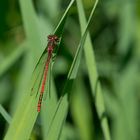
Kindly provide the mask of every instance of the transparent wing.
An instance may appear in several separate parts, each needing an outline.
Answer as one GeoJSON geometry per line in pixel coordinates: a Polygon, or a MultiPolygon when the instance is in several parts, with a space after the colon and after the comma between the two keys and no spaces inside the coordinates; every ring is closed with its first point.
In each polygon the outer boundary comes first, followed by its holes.
{"type": "Polygon", "coordinates": [[[38,93],[41,85],[44,71],[45,65],[45,59],[47,56],[47,54],[44,54],[42,57],[42,58],[36,67],[33,73],[33,77],[32,81],[33,81],[31,85],[31,91],[30,95],[32,96],[32,95],[36,94],[36,97],[38,93]]]}

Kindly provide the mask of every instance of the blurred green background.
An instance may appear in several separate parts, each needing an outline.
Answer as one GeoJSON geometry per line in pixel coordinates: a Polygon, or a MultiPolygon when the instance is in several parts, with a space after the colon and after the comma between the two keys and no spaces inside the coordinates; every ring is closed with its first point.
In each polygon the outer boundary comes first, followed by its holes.
{"type": "MultiPolygon", "coordinates": [[[[99,79],[101,83],[103,96],[104,97],[106,113],[104,114],[108,119],[110,133],[113,140],[140,140],[140,125],[139,121],[140,115],[139,107],[140,103],[140,1],[136,0],[105,0],[107,1],[100,0],[95,11],[94,18],[89,30],[94,48],[96,64],[99,75],[99,79]]],[[[37,42],[33,35],[32,38],[28,38],[29,34],[38,33],[30,28],[28,33],[24,15],[21,11],[21,1],[13,0],[0,0],[0,78],[0,110],[5,109],[9,115],[9,120],[13,116],[25,90],[27,87],[29,82],[36,62],[45,47],[47,43],[47,35],[53,33],[53,32],[61,17],[68,5],[70,1],[62,0],[34,0],[33,3],[34,11],[32,9],[28,4],[26,6],[29,13],[28,22],[33,26],[37,22],[39,26],[44,32],[40,33],[42,37],[40,41],[43,47],[28,46],[27,43],[34,39],[34,45],[37,42]],[[32,12],[36,13],[36,16],[30,17],[32,12]]],[[[89,79],[86,68],[85,59],[82,59],[79,75],[73,86],[74,93],[71,94],[70,107],[67,119],[67,124],[64,135],[62,134],[62,139],[73,140],[100,140],[104,139],[99,117],[98,119],[97,110],[94,102],[91,98],[91,87],[89,83],[89,79]],[[83,113],[88,111],[87,116],[83,113]],[[86,122],[82,122],[85,120],[89,120],[86,122]]],[[[65,27],[61,46],[53,70],[54,79],[58,96],[59,97],[72,61],[75,53],[76,48],[80,38],[80,30],[76,3],[69,13],[65,27]]],[[[0,113],[0,139],[3,139],[9,125],[2,115],[0,113]]],[[[41,128],[39,119],[37,122],[33,130],[31,139],[41,139],[42,137],[39,128],[41,128]]],[[[94,0],[83,0],[84,7],[86,16],[88,17],[92,7],[94,0]]]]}

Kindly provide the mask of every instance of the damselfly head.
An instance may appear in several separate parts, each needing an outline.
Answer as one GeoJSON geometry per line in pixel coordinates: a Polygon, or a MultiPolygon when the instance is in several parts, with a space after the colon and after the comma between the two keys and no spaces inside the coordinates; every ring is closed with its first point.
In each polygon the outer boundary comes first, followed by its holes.
{"type": "Polygon", "coordinates": [[[57,43],[59,42],[59,37],[55,35],[49,35],[48,37],[48,41],[54,42],[57,43]]]}

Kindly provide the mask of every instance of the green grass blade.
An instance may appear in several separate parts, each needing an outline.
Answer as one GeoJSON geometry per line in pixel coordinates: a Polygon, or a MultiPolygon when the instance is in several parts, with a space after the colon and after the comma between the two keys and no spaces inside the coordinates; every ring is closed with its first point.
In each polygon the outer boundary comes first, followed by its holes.
{"type": "Polygon", "coordinates": [[[11,104],[10,107],[10,114],[13,116],[16,111],[17,108],[23,99],[24,96],[26,92],[26,90],[30,83],[32,74],[32,69],[29,67],[33,67],[32,58],[33,57],[29,54],[31,54],[30,52],[26,52],[24,55],[24,59],[23,59],[21,68],[18,78],[15,90],[14,96],[10,104],[11,104]]]}
{"type": "Polygon", "coordinates": [[[94,12],[97,5],[98,0],[94,5],[91,12],[87,23],[85,27],[83,28],[85,29],[82,36],[79,44],[78,47],[76,54],[74,58],[74,60],[71,67],[68,75],[68,79],[75,79],[77,74],[81,59],[82,51],[85,41],[88,31],[88,28],[92,20],[92,17],[94,12]]]}
{"type": "Polygon", "coordinates": [[[11,117],[4,108],[3,108],[1,104],[0,105],[0,112],[1,114],[8,123],[10,124],[12,119],[11,117]]]}
{"type": "Polygon", "coordinates": [[[34,96],[30,96],[30,95],[29,91],[27,96],[27,93],[25,98],[24,96],[23,102],[22,100],[21,103],[19,105],[18,109],[16,111],[13,119],[7,133],[5,137],[5,140],[16,139],[20,139],[22,140],[29,139],[30,134],[34,124],[36,120],[37,114],[35,110],[36,110],[36,106],[34,106],[37,102],[37,97],[35,100],[34,96]]]}
{"type": "Polygon", "coordinates": [[[60,133],[62,130],[63,125],[65,121],[68,109],[68,95],[66,94],[62,97],[61,98],[58,103],[57,108],[56,108],[54,113],[55,113],[53,116],[53,120],[51,122],[48,133],[46,139],[46,140],[50,139],[48,140],[58,140],[60,136],[60,133]]]}
{"type": "MultiPolygon", "coordinates": [[[[104,136],[106,140],[110,140],[110,134],[108,125],[106,117],[103,118],[103,114],[105,113],[104,101],[101,89],[100,83],[98,81],[98,75],[96,65],[94,53],[91,41],[89,34],[88,34],[86,39],[85,44],[84,50],[86,61],[89,77],[92,90],[93,99],[94,97],[95,99],[95,104],[97,109],[98,115],[101,120],[101,125],[103,130],[104,136]]],[[[86,25],[86,19],[84,13],[84,12],[81,1],[79,0],[77,0],[78,9],[79,13],[79,16],[81,28],[82,33],[83,35],[84,31],[83,29],[86,25]]],[[[99,0],[96,0],[96,4],[98,1],[99,0]]]]}
{"type": "Polygon", "coordinates": [[[43,138],[45,139],[47,137],[47,133],[49,129],[49,127],[53,117],[53,114],[55,110],[57,103],[57,99],[56,95],[57,95],[54,83],[55,82],[51,81],[51,86],[50,84],[51,88],[50,90],[51,94],[51,95],[50,99],[49,97],[47,98],[42,106],[41,115],[42,128],[43,138]]]}
{"type": "Polygon", "coordinates": [[[97,4],[95,4],[92,9],[91,13],[89,17],[87,25],[85,29],[85,31],[80,41],[77,49],[76,54],[73,61],[70,69],[68,75],[65,87],[64,88],[63,94],[64,94],[59,101],[58,105],[56,109],[56,112],[54,113],[54,117],[51,124],[48,134],[47,138],[45,139],[49,140],[47,139],[51,140],[55,140],[59,139],[62,129],[66,116],[67,115],[69,102],[68,101],[68,95],[71,90],[71,88],[73,81],[76,77],[78,72],[78,70],[80,63],[82,53],[82,49],[84,45],[84,43],[87,33],[89,24],[90,24],[92,18],[96,5],[97,4]]]}

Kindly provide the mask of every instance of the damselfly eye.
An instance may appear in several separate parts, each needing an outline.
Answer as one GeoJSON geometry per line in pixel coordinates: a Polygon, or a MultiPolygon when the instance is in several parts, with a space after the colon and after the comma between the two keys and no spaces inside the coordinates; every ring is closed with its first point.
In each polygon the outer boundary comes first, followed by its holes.
{"type": "Polygon", "coordinates": [[[53,36],[54,35],[48,35],[48,40],[52,40],[53,36]]]}
{"type": "Polygon", "coordinates": [[[55,35],[52,36],[53,40],[55,40],[55,41],[59,38],[55,35]]]}
{"type": "Polygon", "coordinates": [[[59,37],[55,36],[54,39],[56,42],[59,42],[59,37]]]}

